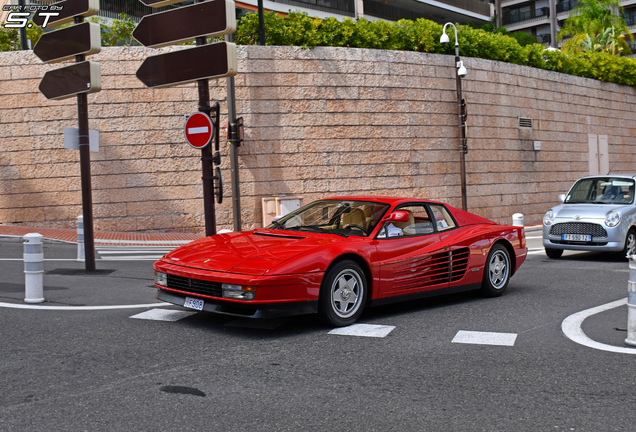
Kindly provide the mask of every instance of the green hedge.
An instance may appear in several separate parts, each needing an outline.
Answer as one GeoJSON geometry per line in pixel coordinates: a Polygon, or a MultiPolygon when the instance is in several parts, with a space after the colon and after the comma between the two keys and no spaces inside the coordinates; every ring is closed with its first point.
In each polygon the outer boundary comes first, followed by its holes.
{"type": "MultiPolygon", "coordinates": [[[[365,48],[411,51],[445,54],[454,54],[454,31],[450,29],[451,44],[443,45],[439,42],[443,25],[421,18],[415,21],[401,20],[397,22],[371,21],[365,19],[337,21],[334,17],[323,20],[298,12],[292,12],[286,17],[270,12],[264,13],[266,45],[312,47],[327,46],[365,48]]],[[[550,51],[540,44],[528,44],[522,47],[513,36],[490,32],[468,26],[458,25],[458,36],[460,56],[481,58],[518,64],[636,87],[636,59],[617,57],[604,53],[566,54],[560,51],[550,51]]],[[[236,44],[256,45],[259,37],[258,14],[250,13],[242,18],[235,35],[236,44]]]]}

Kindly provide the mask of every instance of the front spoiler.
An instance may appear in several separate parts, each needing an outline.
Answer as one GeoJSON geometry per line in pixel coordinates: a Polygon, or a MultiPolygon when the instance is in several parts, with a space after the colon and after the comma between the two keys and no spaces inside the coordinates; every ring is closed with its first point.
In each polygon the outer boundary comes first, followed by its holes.
{"type": "MultiPolygon", "coordinates": [[[[194,295],[187,295],[190,297],[203,299],[204,303],[203,310],[209,312],[237,317],[248,318],[272,318],[317,313],[318,301],[316,300],[293,302],[258,304],[249,305],[241,303],[227,302],[205,298],[201,298],[194,295]]],[[[184,306],[186,295],[158,289],[155,297],[159,300],[181,306],[184,306]]]]}

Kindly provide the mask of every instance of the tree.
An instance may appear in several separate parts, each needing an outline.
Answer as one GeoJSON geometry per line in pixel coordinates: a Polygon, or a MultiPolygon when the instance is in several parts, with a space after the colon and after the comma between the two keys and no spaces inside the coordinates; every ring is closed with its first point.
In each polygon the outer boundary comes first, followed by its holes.
{"type": "MultiPolygon", "coordinates": [[[[16,28],[5,28],[3,22],[0,26],[0,52],[5,51],[17,51],[21,50],[20,34],[20,30],[16,28]]],[[[29,21],[30,27],[27,25],[26,32],[27,39],[31,41],[31,46],[34,47],[43,32],[41,28],[29,21]]]]}
{"type": "Polygon", "coordinates": [[[91,17],[86,20],[95,23],[100,24],[101,34],[101,42],[102,46],[124,46],[139,45],[132,37],[132,33],[136,26],[136,24],[126,13],[120,13],[119,18],[111,22],[99,17],[91,17]]]}
{"type": "Polygon", "coordinates": [[[573,38],[564,45],[565,50],[583,50],[583,41],[587,39],[587,34],[592,41],[604,33],[613,34],[617,43],[629,51],[628,47],[621,35],[625,35],[633,41],[633,36],[630,32],[622,16],[624,11],[620,4],[620,0],[579,0],[578,5],[572,11],[558,35],[560,41],[564,36],[573,38]],[[607,32],[607,29],[613,29],[613,31],[607,32]],[[624,42],[624,47],[620,42],[624,42]]]}

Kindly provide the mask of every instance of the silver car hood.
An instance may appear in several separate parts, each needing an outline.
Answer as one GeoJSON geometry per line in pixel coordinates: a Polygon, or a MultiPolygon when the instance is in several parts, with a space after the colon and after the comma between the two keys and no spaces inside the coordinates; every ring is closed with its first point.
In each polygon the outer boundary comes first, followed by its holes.
{"type": "Polygon", "coordinates": [[[615,210],[621,211],[621,209],[625,209],[632,206],[612,204],[562,204],[552,208],[555,214],[555,218],[560,219],[578,220],[579,219],[600,219],[604,220],[608,212],[615,210]]]}

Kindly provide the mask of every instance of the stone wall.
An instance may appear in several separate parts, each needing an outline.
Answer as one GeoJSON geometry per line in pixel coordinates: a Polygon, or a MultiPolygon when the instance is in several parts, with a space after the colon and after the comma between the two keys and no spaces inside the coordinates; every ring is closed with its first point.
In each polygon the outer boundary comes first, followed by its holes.
{"type": "MultiPolygon", "coordinates": [[[[239,73],[236,77],[237,113],[246,120],[245,142],[238,152],[243,229],[261,226],[261,198],[278,194],[301,195],[306,202],[331,195],[360,194],[425,197],[460,206],[460,167],[453,56],[360,49],[272,47],[239,47],[239,73]]],[[[469,73],[463,81],[464,95],[469,105],[467,171],[468,210],[499,222],[510,222],[512,213],[525,213],[526,223],[537,223],[575,179],[588,172],[588,133],[609,135],[611,172],[635,172],[636,89],[526,67],[464,57],[469,73]],[[533,129],[519,129],[518,117],[533,118],[533,129]],[[541,151],[532,150],[534,140],[541,141],[541,151]]],[[[178,47],[155,50],[138,47],[105,48],[90,59],[102,63],[102,91],[88,96],[90,128],[100,131],[100,151],[91,155],[95,228],[102,230],[203,232],[200,153],[184,143],[182,116],[198,110],[196,84],[164,89],[147,89],[133,74],[146,56],[178,47]]],[[[42,64],[31,52],[0,53],[0,223],[33,226],[73,227],[81,209],[79,152],[63,149],[63,126],[77,127],[76,99],[48,102],[37,89],[42,76],[51,66],[42,64]]],[[[228,144],[222,140],[222,165],[225,199],[217,208],[218,228],[233,228],[228,144]]],[[[227,112],[225,79],[210,81],[211,99],[220,101],[223,115],[227,112]]]]}

